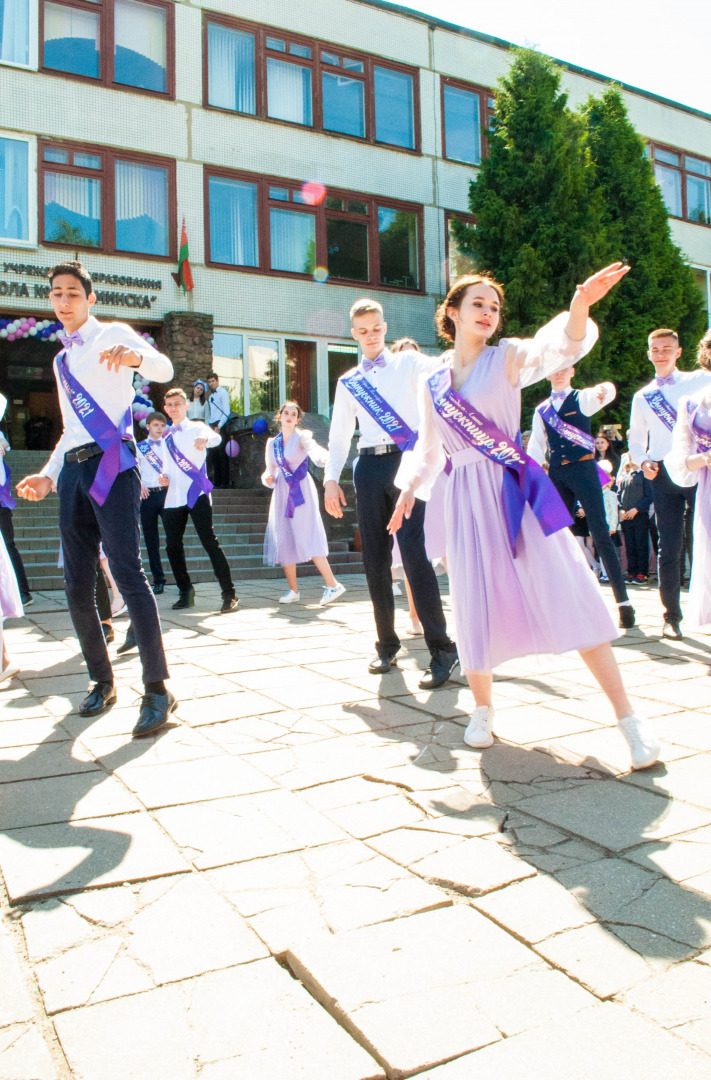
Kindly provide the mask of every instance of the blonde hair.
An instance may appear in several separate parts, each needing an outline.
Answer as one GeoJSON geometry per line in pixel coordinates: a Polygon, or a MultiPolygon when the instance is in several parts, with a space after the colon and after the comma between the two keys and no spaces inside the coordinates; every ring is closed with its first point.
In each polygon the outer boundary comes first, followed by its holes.
{"type": "Polygon", "coordinates": [[[493,289],[497,294],[502,305],[505,299],[503,286],[498,283],[491,277],[479,274],[469,274],[458,279],[451,287],[443,303],[439,305],[435,317],[435,323],[438,334],[445,340],[454,343],[456,335],[456,326],[448,314],[448,308],[459,309],[468,289],[473,286],[483,284],[493,289]]]}
{"type": "Polygon", "coordinates": [[[418,343],[414,339],[407,337],[403,337],[394,342],[390,349],[391,353],[398,353],[402,351],[420,351],[418,343]]]}
{"type": "Polygon", "coordinates": [[[698,345],[697,354],[697,361],[700,367],[707,371],[711,371],[711,330],[709,330],[701,339],[698,345]]]}
{"type": "Polygon", "coordinates": [[[349,317],[352,323],[354,318],[370,313],[377,313],[384,319],[384,311],[382,305],[378,302],[369,298],[361,298],[354,303],[351,308],[349,317]]]}
{"type": "Polygon", "coordinates": [[[186,392],[181,388],[174,387],[170,389],[166,392],[164,396],[164,401],[170,397],[181,396],[187,403],[188,399],[186,392]]]}
{"type": "Polygon", "coordinates": [[[679,341],[677,332],[672,329],[666,328],[661,328],[655,330],[649,334],[648,340],[648,344],[651,345],[652,340],[665,337],[670,337],[676,340],[678,347],[679,341]]]}

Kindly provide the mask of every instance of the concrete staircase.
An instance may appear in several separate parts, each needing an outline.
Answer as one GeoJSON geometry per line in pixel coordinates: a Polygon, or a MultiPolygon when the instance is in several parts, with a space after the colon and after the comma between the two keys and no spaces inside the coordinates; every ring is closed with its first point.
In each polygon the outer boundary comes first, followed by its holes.
{"type": "MultiPolygon", "coordinates": [[[[236,581],[281,578],[283,573],[280,567],[265,567],[262,562],[262,548],[268,515],[270,493],[265,487],[257,490],[232,489],[215,491],[213,497],[215,529],[236,581]]],[[[31,590],[63,589],[64,585],[62,572],[57,566],[59,547],[59,507],[57,495],[50,495],[40,503],[30,503],[18,498],[13,517],[16,544],[23,558],[31,590]]],[[[361,554],[351,550],[354,523],[352,491],[349,495],[349,513],[339,522],[325,521],[329,538],[330,562],[335,576],[362,572],[361,554]]],[[[192,526],[189,522],[185,537],[186,559],[193,582],[213,581],[212,568],[192,526]]],[[[25,475],[39,471],[49,457],[45,451],[13,451],[6,458],[12,472],[12,486],[25,475]]],[[[298,567],[299,576],[308,576],[319,573],[313,564],[298,567]]],[[[162,527],[161,532],[163,560],[168,582],[173,582],[164,548],[162,527]]],[[[144,564],[148,573],[147,553],[142,546],[144,564]]]]}

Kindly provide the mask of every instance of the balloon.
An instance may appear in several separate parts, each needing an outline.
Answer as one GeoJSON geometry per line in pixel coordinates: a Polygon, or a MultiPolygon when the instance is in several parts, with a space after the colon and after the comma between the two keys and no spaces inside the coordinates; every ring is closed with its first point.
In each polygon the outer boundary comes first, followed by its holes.
{"type": "Polygon", "coordinates": [[[31,327],[35,326],[37,322],[37,321],[35,317],[30,317],[27,321],[31,327]]]}
{"type": "Polygon", "coordinates": [[[236,458],[240,451],[240,446],[236,439],[230,438],[225,446],[225,452],[229,458],[236,458]]]}
{"type": "Polygon", "coordinates": [[[7,329],[3,328],[1,329],[0,330],[0,338],[4,339],[8,337],[8,333],[7,329]]]}
{"type": "Polygon", "coordinates": [[[146,419],[141,419],[139,422],[139,426],[144,429],[148,428],[147,427],[147,424],[146,419]]]}
{"type": "Polygon", "coordinates": [[[33,336],[33,337],[37,336],[38,332],[36,326],[32,325],[34,326],[31,326],[28,332],[29,336],[33,336]]]}
{"type": "Polygon", "coordinates": [[[15,334],[10,332],[7,336],[7,340],[10,341],[14,341],[15,339],[15,334]]]}
{"type": "Polygon", "coordinates": [[[28,331],[29,329],[30,324],[25,320],[26,321],[22,321],[20,325],[20,329],[24,332],[28,331]]]}
{"type": "Polygon", "coordinates": [[[266,418],[260,417],[253,422],[252,429],[255,434],[259,434],[263,433],[267,430],[268,424],[266,418]]]}

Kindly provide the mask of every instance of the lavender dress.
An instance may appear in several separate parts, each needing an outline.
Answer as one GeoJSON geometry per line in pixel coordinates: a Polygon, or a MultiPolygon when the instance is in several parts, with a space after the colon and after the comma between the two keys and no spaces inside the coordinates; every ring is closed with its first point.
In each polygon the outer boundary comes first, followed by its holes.
{"type": "Polygon", "coordinates": [[[698,405],[694,424],[711,435],[711,396],[707,398],[708,389],[704,389],[689,398],[683,396],[679,402],[678,419],[674,429],[672,449],[665,461],[669,474],[673,481],[681,486],[698,485],[693,522],[693,559],[686,615],[687,620],[693,627],[709,631],[711,627],[711,476],[707,467],[694,472],[686,469],[687,456],[704,452],[704,448],[698,444],[696,436],[691,426],[687,403],[693,408],[698,405]]]}
{"type": "MultiPolygon", "coordinates": [[[[446,556],[445,516],[445,496],[447,481],[447,476],[443,471],[435,480],[426,506],[424,528],[426,553],[438,574],[444,573],[443,560],[446,556]]],[[[392,559],[392,573],[394,578],[401,579],[405,578],[397,536],[395,533],[393,540],[392,559]]]]}
{"type": "Polygon", "coordinates": [[[0,622],[6,618],[18,618],[23,616],[23,610],[17,580],[2,534],[0,534],[0,622]]]}
{"type": "MultiPolygon", "coordinates": [[[[508,539],[502,501],[503,468],[470,447],[434,410],[428,384],[423,380],[421,399],[422,419],[417,448],[405,457],[396,483],[406,489],[419,482],[425,489],[441,467],[441,448],[444,444],[455,465],[446,481],[445,500],[446,550],[458,650],[463,669],[486,672],[509,659],[536,653],[559,653],[593,647],[619,636],[598,583],[568,528],[546,537],[529,506],[525,507],[514,559],[508,539]]],[[[521,388],[573,363],[592,348],[598,334],[590,321],[584,342],[573,342],[564,331],[568,316],[566,312],[542,329],[533,340],[507,339],[484,349],[459,393],[513,440],[520,429],[521,388]],[[512,386],[507,375],[507,354],[521,368],[518,387],[512,386]]]]}
{"type": "MultiPolygon", "coordinates": [[[[285,565],[308,562],[315,557],[324,557],[328,555],[328,544],[319,508],[318,496],[313,479],[307,474],[300,484],[305,503],[296,507],[292,518],[286,517],[289,488],[274,455],[273,447],[274,439],[269,439],[266,446],[266,470],[262,477],[264,484],[269,475],[275,479],[264,543],[263,560],[266,565],[285,565]]],[[[327,451],[316,443],[310,431],[297,429],[285,443],[285,458],[291,470],[295,470],[308,456],[318,466],[322,467],[326,463],[327,451]]]]}

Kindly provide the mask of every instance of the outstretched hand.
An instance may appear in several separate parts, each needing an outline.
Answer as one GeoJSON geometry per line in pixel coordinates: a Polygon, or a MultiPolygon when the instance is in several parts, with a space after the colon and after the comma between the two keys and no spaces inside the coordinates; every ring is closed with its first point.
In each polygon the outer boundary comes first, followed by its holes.
{"type": "Polygon", "coordinates": [[[388,531],[392,536],[401,528],[404,518],[409,519],[415,504],[415,496],[411,494],[406,494],[402,492],[399,497],[394,511],[388,525],[388,531]]]}
{"type": "Polygon", "coordinates": [[[22,479],[16,486],[16,491],[18,496],[29,501],[40,501],[53,490],[53,481],[49,477],[39,474],[33,474],[22,479]]]}
{"type": "Polygon", "coordinates": [[[577,285],[573,305],[576,300],[584,302],[588,308],[603,298],[630,270],[630,266],[619,262],[615,262],[592,275],[581,285],[577,285]]]}

